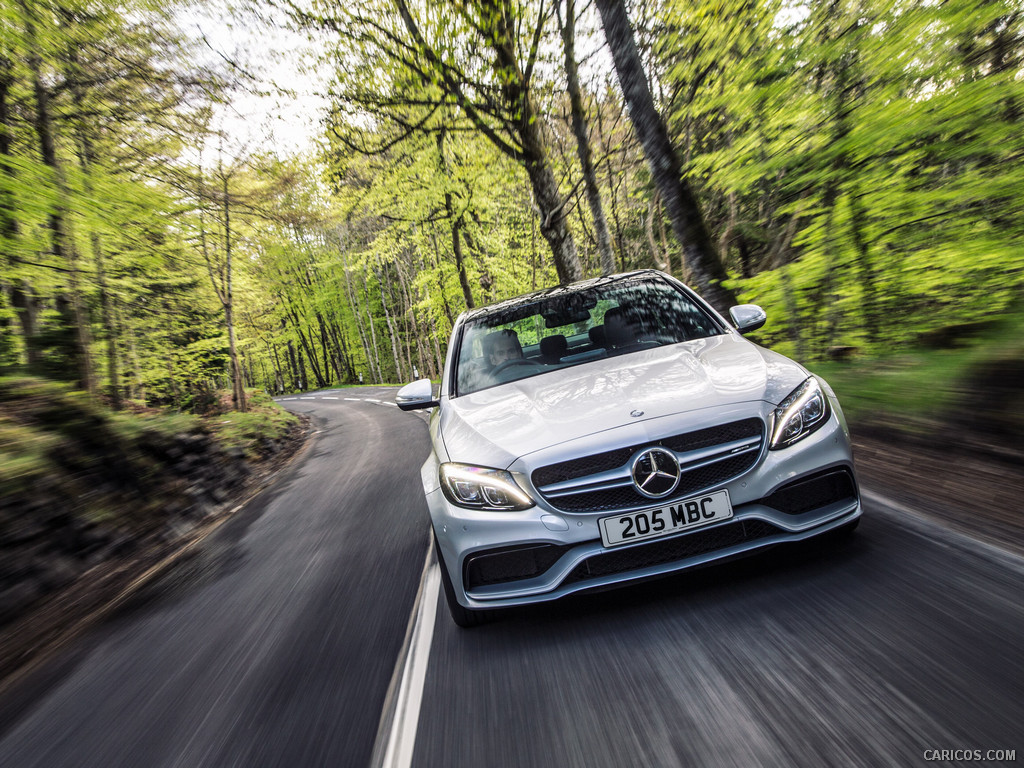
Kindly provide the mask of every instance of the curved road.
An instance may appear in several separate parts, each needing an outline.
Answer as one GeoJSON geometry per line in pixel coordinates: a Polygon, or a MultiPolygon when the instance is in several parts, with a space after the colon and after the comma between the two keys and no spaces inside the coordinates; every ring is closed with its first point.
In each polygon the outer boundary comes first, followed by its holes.
{"type": "Polygon", "coordinates": [[[394,388],[362,388],[312,393],[282,404],[313,416],[319,434],[275,486],[215,533],[197,555],[149,589],[127,610],[48,664],[0,708],[0,766],[368,766],[402,718],[415,721],[415,744],[406,753],[414,766],[810,766],[962,764],[977,762],[961,752],[944,761],[940,751],[1012,751],[1024,763],[1023,560],[888,508],[884,499],[869,497],[864,521],[850,545],[780,549],[756,558],[624,589],[508,612],[499,621],[470,631],[456,629],[434,590],[419,612],[419,674],[401,678],[404,643],[428,549],[428,528],[417,474],[429,445],[423,418],[392,407],[394,388]],[[381,719],[402,696],[388,690],[393,677],[413,680],[415,707],[381,719]]]}

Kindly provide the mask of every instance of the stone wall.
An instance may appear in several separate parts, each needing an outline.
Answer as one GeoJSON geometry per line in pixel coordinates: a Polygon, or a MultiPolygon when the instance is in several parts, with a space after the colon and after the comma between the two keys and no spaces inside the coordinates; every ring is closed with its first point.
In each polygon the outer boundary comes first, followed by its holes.
{"type": "MultiPolygon", "coordinates": [[[[144,433],[128,452],[122,445],[89,457],[73,456],[71,450],[63,463],[66,474],[38,479],[20,493],[0,499],[0,627],[11,623],[46,597],[105,563],[130,557],[142,546],[171,545],[189,535],[197,525],[222,511],[238,496],[254,469],[242,449],[223,450],[210,436],[202,433],[167,435],[155,432],[144,433]]],[[[280,453],[284,441],[263,441],[262,454],[268,458],[280,453]]]]}

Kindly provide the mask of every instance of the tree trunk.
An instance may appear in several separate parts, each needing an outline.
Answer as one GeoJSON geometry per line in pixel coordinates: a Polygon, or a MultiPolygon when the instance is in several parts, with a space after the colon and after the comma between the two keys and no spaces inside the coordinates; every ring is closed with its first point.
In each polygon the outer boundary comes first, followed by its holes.
{"type": "Polygon", "coordinates": [[[442,127],[436,138],[441,170],[445,177],[446,186],[445,193],[445,208],[451,229],[452,239],[452,248],[460,283],[467,309],[471,309],[475,306],[465,267],[461,233],[463,225],[463,217],[455,215],[453,199],[450,189],[452,179],[444,152],[445,131],[442,127]]]}
{"type": "Polygon", "coordinates": [[[344,311],[347,305],[343,289],[339,281],[334,280],[330,282],[334,290],[335,307],[328,322],[328,327],[344,368],[343,382],[354,382],[354,365],[344,324],[344,311]]]}
{"type": "MultiPolygon", "coordinates": [[[[443,367],[444,360],[440,349],[438,337],[438,331],[434,320],[433,313],[428,309],[426,313],[426,323],[429,330],[429,338],[433,340],[434,364],[431,369],[437,372],[437,377],[439,377],[443,367]]],[[[425,271],[426,267],[424,254],[421,249],[417,249],[418,253],[420,272],[425,271]]],[[[424,287],[424,294],[428,307],[432,306],[429,288],[424,287]]]]}
{"type": "MultiPolygon", "coordinates": [[[[89,236],[98,285],[102,323],[106,342],[108,385],[108,393],[112,409],[118,410],[122,409],[122,393],[120,383],[119,364],[117,350],[117,332],[110,306],[110,297],[107,285],[104,254],[99,233],[93,231],[89,236]]],[[[84,129],[80,129],[81,154],[80,163],[87,195],[92,196],[93,192],[91,173],[93,160],[91,142],[84,129]]],[[[80,95],[76,95],[76,100],[80,102],[80,95]]]]}
{"type": "Polygon", "coordinates": [[[339,241],[339,248],[343,261],[343,273],[350,306],[352,310],[360,340],[371,378],[375,377],[370,346],[368,342],[367,334],[363,328],[362,313],[356,294],[352,287],[344,242],[339,241]]]}
{"type": "Polygon", "coordinates": [[[605,159],[605,166],[607,170],[609,189],[611,196],[611,208],[612,218],[615,226],[616,240],[618,246],[619,256],[619,271],[625,272],[628,268],[626,260],[627,254],[624,243],[623,228],[618,213],[618,198],[617,189],[619,185],[615,183],[615,171],[612,165],[611,158],[611,153],[607,153],[605,159]]]}
{"type": "Polygon", "coordinates": [[[290,310],[290,312],[295,330],[298,335],[302,349],[304,349],[315,378],[318,388],[325,388],[326,384],[321,373],[317,359],[315,350],[302,330],[299,317],[295,314],[294,310],[290,310]]]}
{"type": "Polygon", "coordinates": [[[671,264],[668,250],[660,248],[655,238],[654,227],[654,220],[659,216],[660,206],[660,195],[657,189],[648,204],[647,215],[645,219],[645,233],[653,260],[657,268],[667,273],[671,273],[671,264]]]}
{"type": "Polygon", "coordinates": [[[176,380],[173,361],[169,353],[165,358],[165,366],[169,383],[170,383],[172,404],[175,409],[181,408],[181,400],[180,391],[176,380]]]}
{"type": "Polygon", "coordinates": [[[329,360],[330,367],[334,369],[336,377],[335,381],[339,383],[344,382],[344,377],[342,371],[342,365],[343,361],[336,337],[326,321],[325,321],[321,312],[317,310],[316,317],[320,328],[321,338],[321,342],[324,349],[325,356],[325,360],[329,360]]]}
{"type": "Polygon", "coordinates": [[[375,275],[377,279],[379,288],[383,311],[388,329],[391,349],[392,351],[396,377],[400,382],[403,378],[403,374],[401,369],[400,356],[397,344],[398,340],[397,333],[391,318],[391,314],[388,309],[388,305],[384,290],[384,277],[381,271],[375,270],[375,275]]]}
{"type": "Polygon", "coordinates": [[[370,346],[373,356],[373,369],[375,372],[375,383],[384,383],[383,372],[380,361],[380,355],[377,342],[373,315],[370,308],[370,291],[368,281],[368,269],[364,267],[363,272],[364,295],[366,299],[367,306],[365,307],[370,335],[370,346]]]}
{"type": "Polygon", "coordinates": [[[268,340],[267,347],[273,360],[274,372],[274,390],[273,394],[279,394],[283,392],[284,384],[283,374],[281,369],[279,356],[276,344],[272,345],[268,340]]]}
{"type": "MultiPolygon", "coordinates": [[[[17,174],[12,164],[11,143],[12,139],[11,118],[8,99],[10,88],[14,82],[11,60],[4,56],[0,56],[0,174],[9,180],[0,198],[0,235],[10,248],[19,231],[18,222],[15,216],[16,202],[10,190],[14,189],[17,174]]],[[[13,266],[14,258],[11,252],[0,253],[0,265],[4,266],[5,270],[13,266]]]]}
{"type": "Polygon", "coordinates": [[[113,318],[110,307],[110,297],[107,285],[104,258],[99,233],[91,233],[91,243],[99,290],[102,320],[106,342],[108,383],[108,392],[112,408],[119,411],[122,407],[122,390],[120,384],[119,362],[117,350],[118,333],[113,318]]]}
{"type": "Polygon", "coordinates": [[[723,285],[727,275],[720,259],[715,251],[698,203],[688,184],[682,177],[681,164],[670,142],[665,125],[657,111],[641,62],[623,0],[596,0],[608,44],[612,54],[619,82],[629,109],[631,121],[644,149],[649,168],[660,191],[675,233],[682,247],[686,264],[694,278],[695,286],[709,303],[723,313],[736,302],[734,293],[723,285]]]}
{"type": "Polygon", "coordinates": [[[232,398],[235,408],[241,412],[247,412],[247,405],[239,359],[233,314],[233,284],[232,261],[232,244],[230,222],[230,202],[228,184],[228,176],[222,172],[222,184],[224,215],[225,259],[225,288],[222,300],[229,341],[229,351],[232,379],[232,398]]]}
{"type": "Polygon", "coordinates": [[[24,343],[27,367],[30,372],[36,372],[42,361],[42,353],[36,338],[38,327],[38,316],[39,308],[37,300],[30,285],[20,280],[10,288],[11,303],[21,329],[22,338],[24,343]]]}
{"type": "MultiPolygon", "coordinates": [[[[0,199],[0,237],[11,248],[18,233],[18,222],[13,213],[16,209],[14,197],[9,190],[13,189],[16,174],[11,162],[11,133],[8,94],[14,82],[11,60],[4,56],[0,56],[0,174],[10,180],[0,199]]],[[[14,301],[14,293],[18,282],[5,277],[0,283],[8,304],[19,313],[14,301]]],[[[5,252],[0,254],[0,264],[8,276],[14,261],[13,253],[5,252]]],[[[5,334],[12,324],[5,318],[0,321],[0,334],[5,334]]],[[[23,336],[23,348],[29,350],[29,340],[23,336]]],[[[24,324],[20,327],[24,333],[24,324]]]]}
{"type": "Polygon", "coordinates": [[[610,274],[616,271],[610,236],[594,168],[588,128],[579,81],[578,68],[575,56],[575,25],[576,21],[575,0],[566,0],[566,18],[561,28],[573,131],[576,139],[577,151],[581,166],[588,203],[594,224],[595,236],[599,254],[602,274],[610,274]]]}
{"type": "Polygon", "coordinates": [[[881,314],[878,309],[878,298],[874,270],[867,239],[864,233],[864,224],[867,214],[860,202],[856,183],[851,181],[851,188],[848,194],[848,202],[850,209],[850,230],[857,256],[856,260],[861,292],[861,302],[867,339],[872,343],[877,342],[880,336],[880,324],[881,314]]]}
{"type": "Polygon", "coordinates": [[[540,228],[551,249],[559,282],[564,284],[582,280],[583,271],[565,213],[565,201],[562,197],[547,153],[547,142],[543,133],[544,121],[535,104],[528,79],[520,66],[517,55],[518,41],[511,21],[515,15],[508,6],[508,0],[504,0],[493,10],[496,15],[495,30],[490,42],[495,53],[497,66],[502,75],[501,89],[504,101],[510,113],[517,116],[515,127],[522,149],[523,160],[541,217],[540,228]]]}
{"type": "Polygon", "coordinates": [[[287,342],[288,360],[292,377],[292,389],[298,392],[301,388],[301,378],[294,343],[290,338],[287,342]]]}
{"type": "Polygon", "coordinates": [[[396,259],[394,265],[398,279],[398,289],[396,293],[394,281],[389,281],[389,294],[392,298],[393,303],[401,310],[399,314],[401,324],[403,328],[405,343],[402,345],[405,353],[406,372],[410,375],[416,367],[413,362],[412,352],[417,330],[414,326],[414,318],[412,312],[412,305],[405,282],[401,259],[396,259]]]}
{"type": "MultiPolygon", "coordinates": [[[[518,138],[520,146],[514,153],[514,159],[526,169],[541,216],[541,229],[551,248],[560,282],[565,283],[582,279],[583,273],[567,222],[564,207],[547,153],[547,143],[543,134],[543,117],[538,111],[532,97],[529,77],[523,71],[518,60],[519,40],[514,21],[516,15],[507,0],[489,0],[481,5],[484,29],[479,27],[483,39],[495,53],[495,70],[499,77],[502,108],[514,125],[510,129],[518,138]]],[[[397,7],[403,22],[425,59],[436,61],[439,56],[427,45],[406,1],[398,0],[397,7]]],[[[509,154],[507,145],[491,130],[486,127],[479,113],[460,94],[456,99],[473,121],[495,145],[509,154]]]]}
{"type": "Polygon", "coordinates": [[[561,284],[567,284],[583,279],[583,272],[576,248],[570,232],[564,210],[564,201],[559,191],[556,179],[548,161],[537,122],[539,116],[534,116],[534,123],[524,130],[524,146],[529,141],[527,152],[526,168],[534,193],[534,197],[541,216],[540,229],[552,252],[558,278],[561,284]]]}
{"type": "Polygon", "coordinates": [[[332,367],[340,380],[340,375],[336,359],[331,352],[327,331],[321,314],[318,310],[315,314],[318,324],[320,344],[323,357],[323,370],[325,382],[330,385],[328,378],[332,367]]]}
{"type": "MultiPolygon", "coordinates": [[[[121,410],[122,404],[117,348],[117,331],[110,308],[110,297],[107,285],[103,250],[99,233],[94,231],[90,233],[90,242],[99,293],[102,326],[106,343],[108,390],[111,407],[115,410],[121,410]]],[[[76,122],[79,145],[79,165],[82,172],[84,190],[89,200],[94,196],[94,188],[92,174],[95,160],[92,141],[85,118],[80,116],[76,122]]],[[[72,84],[71,90],[75,106],[81,116],[86,113],[85,95],[82,83],[83,78],[77,50],[72,46],[67,53],[69,65],[67,78],[72,84]]]]}
{"type": "Polygon", "coordinates": [[[435,272],[437,273],[439,292],[444,310],[450,327],[454,325],[455,318],[451,308],[446,297],[448,292],[445,290],[444,273],[442,266],[442,260],[440,256],[436,230],[432,226],[431,231],[431,242],[433,247],[435,272]]]}
{"type": "Polygon", "coordinates": [[[295,353],[297,364],[299,387],[298,386],[299,391],[306,391],[308,388],[308,382],[306,374],[305,362],[302,352],[302,346],[295,348],[295,353]]]}
{"type": "Polygon", "coordinates": [[[145,406],[146,402],[146,393],[145,384],[142,377],[141,366],[136,345],[135,328],[125,325],[125,324],[115,303],[115,323],[122,328],[129,327],[130,331],[127,335],[129,357],[132,367],[133,380],[134,384],[133,399],[140,399],[145,406]]]}
{"type": "MultiPolygon", "coordinates": [[[[426,375],[431,378],[435,378],[435,373],[433,369],[433,362],[429,354],[425,353],[423,339],[426,333],[415,310],[415,306],[418,296],[414,296],[409,280],[406,276],[405,271],[400,267],[398,271],[400,286],[402,290],[407,307],[407,324],[411,338],[415,340],[415,348],[417,363],[416,370],[418,370],[421,376],[426,375]]],[[[414,271],[416,267],[412,262],[411,252],[408,266],[409,270],[414,271]]],[[[411,350],[410,350],[409,364],[412,369],[411,350]]]]}
{"type": "Polygon", "coordinates": [[[70,233],[66,216],[70,208],[70,194],[63,169],[57,157],[52,118],[49,105],[49,93],[43,81],[41,58],[38,53],[41,47],[38,41],[32,12],[25,0],[20,1],[28,51],[27,61],[31,75],[35,107],[34,126],[38,139],[43,163],[53,171],[58,193],[58,203],[49,218],[54,256],[68,265],[68,285],[75,329],[75,343],[72,351],[78,370],[78,386],[91,395],[95,391],[90,350],[90,328],[81,296],[76,250],[70,233]]]}
{"type": "Polygon", "coordinates": [[[351,360],[343,331],[336,322],[328,322],[328,329],[335,349],[335,353],[339,362],[339,369],[338,374],[340,383],[348,382],[352,380],[351,360]]]}

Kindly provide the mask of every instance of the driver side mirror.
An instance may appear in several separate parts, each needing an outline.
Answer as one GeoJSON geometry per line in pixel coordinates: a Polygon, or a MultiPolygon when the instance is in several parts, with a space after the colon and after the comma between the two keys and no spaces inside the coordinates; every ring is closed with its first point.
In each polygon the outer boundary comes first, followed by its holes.
{"type": "Polygon", "coordinates": [[[736,328],[742,335],[756,330],[762,327],[765,323],[767,319],[766,313],[760,306],[752,304],[735,305],[729,309],[730,316],[736,328]]]}
{"type": "Polygon", "coordinates": [[[401,388],[396,396],[396,403],[401,410],[406,411],[435,407],[439,406],[439,401],[433,399],[432,386],[430,379],[420,379],[401,388]]]}

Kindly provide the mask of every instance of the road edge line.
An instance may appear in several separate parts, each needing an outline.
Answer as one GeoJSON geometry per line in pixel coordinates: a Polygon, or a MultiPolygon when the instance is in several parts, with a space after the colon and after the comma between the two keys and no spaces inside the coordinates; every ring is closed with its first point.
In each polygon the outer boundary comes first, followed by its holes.
{"type": "Polygon", "coordinates": [[[987,541],[973,537],[942,522],[927,514],[870,489],[862,488],[861,493],[862,498],[878,506],[882,513],[911,522],[911,527],[918,533],[938,531],[944,544],[962,549],[977,555],[986,557],[1016,571],[1024,572],[1024,557],[1013,550],[1005,549],[987,541]]]}
{"type": "Polygon", "coordinates": [[[428,545],[420,580],[404,638],[385,698],[370,761],[371,768],[379,768],[410,765],[414,746],[423,686],[432,638],[438,598],[440,575],[432,547],[428,545]],[[414,679],[418,679],[419,691],[413,690],[414,679]]]}

